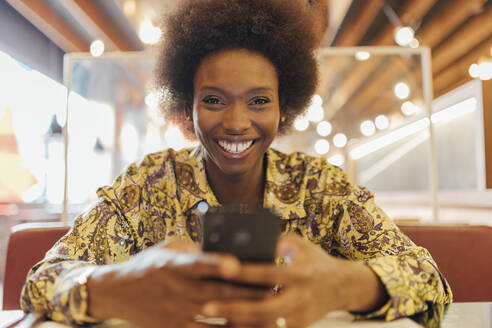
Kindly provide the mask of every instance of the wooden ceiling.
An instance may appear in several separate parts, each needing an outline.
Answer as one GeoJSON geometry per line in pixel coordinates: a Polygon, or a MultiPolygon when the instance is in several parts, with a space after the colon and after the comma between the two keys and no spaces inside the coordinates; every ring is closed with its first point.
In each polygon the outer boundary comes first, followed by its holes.
{"type": "MultiPolygon", "coordinates": [[[[468,69],[471,64],[483,57],[491,57],[492,37],[492,8],[491,1],[479,0],[416,0],[399,1],[362,0],[353,2],[331,46],[386,46],[395,45],[394,37],[395,23],[390,21],[385,11],[390,7],[395,11],[402,25],[412,26],[416,32],[415,36],[419,43],[432,49],[432,68],[434,96],[437,97],[470,80],[468,69]]],[[[335,58],[332,62],[322,66],[322,87],[323,97],[327,102],[324,109],[328,117],[352,137],[361,136],[358,130],[360,121],[367,119],[374,119],[378,114],[401,115],[400,109],[402,101],[397,99],[393,93],[393,86],[399,81],[406,81],[412,90],[412,82],[417,89],[421,83],[420,63],[415,59],[405,63],[405,58],[372,57],[368,61],[354,64],[349,58],[335,58]]]]}
{"type": "MultiPolygon", "coordinates": [[[[413,27],[420,45],[429,46],[432,50],[432,67],[434,94],[437,97],[471,79],[468,73],[469,66],[483,57],[491,57],[492,35],[492,0],[324,0],[330,2],[330,24],[323,46],[347,47],[354,46],[395,46],[394,35],[395,23],[413,27]]],[[[161,12],[178,0],[6,0],[10,4],[66,52],[88,51],[92,40],[100,39],[105,42],[107,51],[132,51],[143,50],[147,47],[138,39],[138,27],[143,19],[156,20],[161,12]]],[[[322,76],[319,92],[324,101],[325,117],[335,123],[335,128],[353,138],[360,137],[359,124],[363,119],[372,119],[379,114],[398,116],[401,103],[393,94],[393,86],[397,81],[406,80],[411,87],[420,80],[419,62],[413,58],[391,58],[374,56],[363,62],[356,62],[351,58],[335,58],[323,62],[321,66],[322,76]]]]}

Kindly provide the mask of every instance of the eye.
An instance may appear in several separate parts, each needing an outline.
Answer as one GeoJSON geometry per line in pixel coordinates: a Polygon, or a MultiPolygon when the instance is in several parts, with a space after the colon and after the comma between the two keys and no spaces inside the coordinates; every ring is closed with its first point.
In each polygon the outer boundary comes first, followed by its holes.
{"type": "Polygon", "coordinates": [[[211,105],[221,104],[221,101],[218,97],[214,96],[206,96],[206,97],[202,99],[202,103],[203,102],[207,104],[213,104],[211,105]]]}
{"type": "Polygon", "coordinates": [[[252,105],[264,105],[270,103],[270,99],[263,97],[256,97],[258,98],[254,98],[250,103],[252,105]]]}

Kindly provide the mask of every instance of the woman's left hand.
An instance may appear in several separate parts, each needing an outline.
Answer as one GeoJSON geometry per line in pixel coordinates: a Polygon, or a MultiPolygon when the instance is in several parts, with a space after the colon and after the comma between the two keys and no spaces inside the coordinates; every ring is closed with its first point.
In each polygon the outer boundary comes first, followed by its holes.
{"type": "Polygon", "coordinates": [[[231,280],[243,283],[259,285],[282,285],[280,295],[275,295],[259,301],[251,300],[238,300],[223,302],[208,302],[203,309],[203,314],[210,316],[225,317],[230,325],[234,327],[305,327],[321,319],[329,312],[335,310],[367,311],[374,307],[371,290],[381,292],[380,282],[370,268],[358,262],[351,262],[328,255],[324,250],[295,234],[291,233],[278,240],[277,255],[285,259],[286,264],[279,267],[271,264],[242,264],[240,272],[231,280]],[[369,287],[369,294],[363,295],[364,291],[355,289],[361,284],[370,283],[374,281],[375,285],[369,287]],[[353,298],[363,298],[358,300],[353,298]]]}

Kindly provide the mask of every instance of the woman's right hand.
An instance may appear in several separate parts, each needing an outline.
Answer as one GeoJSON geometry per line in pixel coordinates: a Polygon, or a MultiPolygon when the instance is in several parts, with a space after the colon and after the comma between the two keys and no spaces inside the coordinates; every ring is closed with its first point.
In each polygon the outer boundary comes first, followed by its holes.
{"type": "Polygon", "coordinates": [[[249,288],[206,278],[226,279],[235,275],[240,269],[240,262],[232,255],[205,253],[201,252],[199,246],[189,243],[176,241],[165,244],[159,244],[145,250],[123,263],[101,266],[92,274],[88,281],[89,307],[89,315],[97,319],[121,318],[142,327],[175,327],[204,327],[193,320],[197,314],[201,314],[203,305],[209,300],[246,299],[261,299],[272,295],[270,289],[249,288]]]}

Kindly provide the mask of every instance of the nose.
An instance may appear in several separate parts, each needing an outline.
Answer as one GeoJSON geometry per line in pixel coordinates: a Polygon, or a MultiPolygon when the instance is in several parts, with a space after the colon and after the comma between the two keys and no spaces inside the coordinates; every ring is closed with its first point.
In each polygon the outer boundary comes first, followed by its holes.
{"type": "Polygon", "coordinates": [[[251,122],[249,112],[247,106],[238,102],[235,102],[225,110],[222,119],[222,125],[224,129],[227,133],[235,134],[239,134],[243,133],[251,126],[251,122]]]}

